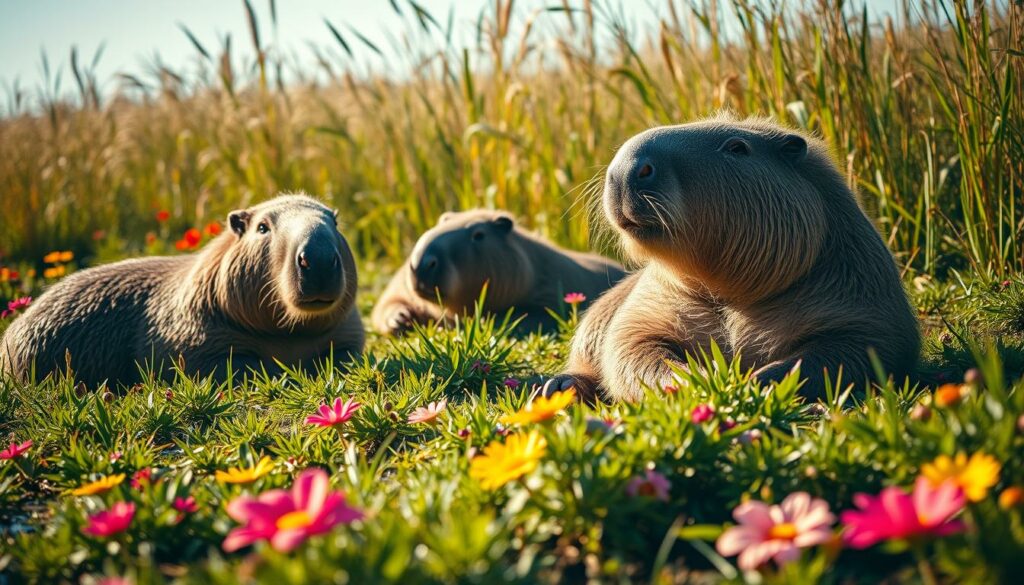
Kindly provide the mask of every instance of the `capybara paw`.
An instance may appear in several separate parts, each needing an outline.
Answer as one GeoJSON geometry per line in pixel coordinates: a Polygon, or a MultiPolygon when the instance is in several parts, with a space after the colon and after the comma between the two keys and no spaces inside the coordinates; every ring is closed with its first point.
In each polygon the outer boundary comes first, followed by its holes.
{"type": "Polygon", "coordinates": [[[592,403],[596,401],[598,394],[598,385],[597,381],[586,376],[570,374],[559,374],[548,380],[542,389],[541,394],[546,397],[549,397],[556,392],[561,392],[569,390],[571,388],[575,390],[577,399],[588,403],[592,403]]]}
{"type": "Polygon", "coordinates": [[[412,311],[407,306],[396,306],[388,313],[384,321],[387,331],[392,334],[400,334],[412,329],[415,319],[412,311]]]}

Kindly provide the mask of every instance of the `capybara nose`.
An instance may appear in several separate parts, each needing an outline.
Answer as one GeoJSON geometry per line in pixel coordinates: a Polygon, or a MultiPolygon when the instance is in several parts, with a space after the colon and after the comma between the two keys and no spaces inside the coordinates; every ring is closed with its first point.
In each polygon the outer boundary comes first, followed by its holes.
{"type": "Polygon", "coordinates": [[[300,248],[295,259],[298,269],[300,289],[303,297],[316,301],[333,301],[340,292],[341,278],[341,265],[339,252],[331,246],[325,245],[307,245],[300,248]]]}
{"type": "Polygon", "coordinates": [[[440,269],[440,265],[439,258],[432,254],[424,254],[418,263],[412,267],[415,277],[416,285],[419,290],[432,293],[439,281],[440,269]]]}

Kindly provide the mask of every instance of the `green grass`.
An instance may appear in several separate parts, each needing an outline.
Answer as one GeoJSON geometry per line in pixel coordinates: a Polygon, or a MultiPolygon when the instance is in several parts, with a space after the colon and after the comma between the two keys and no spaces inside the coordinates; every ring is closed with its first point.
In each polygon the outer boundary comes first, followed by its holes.
{"type": "Polygon", "coordinates": [[[414,50],[371,46],[337,16],[327,15],[338,45],[314,48],[327,83],[313,82],[311,71],[291,70],[292,85],[282,85],[282,71],[292,66],[269,40],[274,24],[250,18],[251,37],[216,47],[184,30],[198,55],[190,67],[124,75],[124,96],[102,96],[87,58],[71,55],[75,97],[66,98],[54,65],[46,64],[41,89],[28,93],[12,85],[0,127],[0,176],[5,206],[0,214],[0,266],[20,272],[18,280],[0,280],[0,301],[35,294],[60,278],[42,257],[53,249],[75,252],[65,271],[135,255],[172,253],[183,232],[283,190],[305,190],[335,204],[360,263],[360,306],[364,316],[417,235],[446,210],[478,206],[510,208],[529,226],[567,246],[613,251],[592,208],[603,171],[617,145],[650,125],[686,121],[727,107],[741,114],[766,114],[818,134],[829,143],[896,257],[922,321],[926,342],[917,380],[834,391],[825,405],[808,405],[795,394],[796,378],[766,389],[712,353],[674,395],[653,391],[642,403],[571,407],[551,421],[534,425],[549,446],[537,469],[492,492],[468,474],[470,460],[509,432],[498,420],[529,402],[527,386],[506,386],[560,370],[575,323],[571,318],[558,334],[517,339],[500,318],[466,318],[451,332],[429,327],[397,340],[372,337],[365,357],[348,370],[258,378],[218,386],[203,380],[151,381],[129,389],[83,388],[64,378],[23,385],[0,380],[0,437],[35,443],[25,456],[0,463],[0,582],[87,582],[104,574],[148,582],[730,582],[745,578],[713,549],[735,506],[748,499],[775,503],[800,490],[824,499],[835,513],[850,508],[854,493],[910,486],[924,465],[942,454],[987,453],[1002,466],[988,496],[964,509],[965,532],[944,538],[880,545],[865,551],[821,545],[784,569],[764,568],[762,583],[963,582],[1010,582],[1024,570],[1024,506],[1000,506],[1000,495],[1024,482],[1024,285],[1021,279],[1024,178],[1024,10],[1015,2],[972,8],[944,1],[914,3],[897,23],[868,22],[854,6],[840,14],[822,1],[776,9],[744,0],[731,4],[708,1],[665,4],[656,31],[634,31],[620,11],[603,2],[555,3],[547,11],[505,1],[491,3],[473,26],[474,45],[458,46],[445,20],[403,0],[392,3],[414,50]],[[234,497],[286,486],[306,467],[323,467],[366,519],[311,539],[287,555],[262,544],[231,555],[219,547],[234,523],[225,508],[234,497]],[[137,513],[127,531],[108,540],[82,534],[87,516],[120,500],[135,502],[137,513]],[[319,405],[340,395],[363,404],[340,432],[304,424],[319,405]],[[72,496],[70,490],[98,476],[151,469],[155,482],[138,490],[126,482],[99,496],[72,496]],[[241,488],[216,482],[214,471],[252,463],[266,455],[274,472],[241,488]],[[628,495],[628,482],[651,468],[672,482],[669,502],[628,495]],[[450,404],[436,428],[406,423],[412,409],[445,396],[450,404]],[[964,380],[971,379],[961,404],[936,405],[935,387],[964,380]],[[415,64],[408,79],[369,76],[367,58],[380,65],[415,64]],[[171,502],[187,494],[196,498],[198,511],[179,522],[171,502]],[[713,420],[694,425],[689,416],[697,404],[714,405],[713,420]],[[239,65],[237,43],[250,42],[259,59],[239,65]]]}

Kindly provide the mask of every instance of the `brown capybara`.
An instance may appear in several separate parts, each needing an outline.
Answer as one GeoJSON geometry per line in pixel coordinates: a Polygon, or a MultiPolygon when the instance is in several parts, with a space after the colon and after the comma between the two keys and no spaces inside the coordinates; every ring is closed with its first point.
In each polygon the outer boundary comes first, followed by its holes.
{"type": "Polygon", "coordinates": [[[844,381],[861,383],[872,377],[871,351],[889,373],[899,376],[914,368],[920,344],[917,322],[907,300],[894,260],[820,141],[761,119],[738,121],[724,115],[706,121],[651,129],[632,138],[619,149],[608,169],[603,196],[604,212],[630,255],[647,264],[600,298],[579,323],[565,373],[547,381],[546,393],[574,387],[583,398],[641,399],[643,383],[657,389],[672,382],[669,364],[684,366],[686,354],[697,355],[715,342],[727,357],[738,356],[761,382],[779,381],[800,362],[804,396],[821,397],[827,375],[833,382],[841,367],[844,381]]]}
{"type": "Polygon", "coordinates": [[[519,326],[521,331],[550,330],[556,326],[547,309],[557,309],[566,293],[578,292],[593,300],[625,276],[620,265],[602,256],[565,250],[518,227],[511,215],[503,211],[472,210],[442,213],[437,224],[420,237],[409,259],[392,279],[374,308],[371,317],[374,328],[381,333],[396,334],[408,329],[414,323],[445,322],[472,309],[487,282],[487,291],[483,310],[501,315],[514,306],[517,316],[524,316],[519,326]]]}
{"type": "Polygon", "coordinates": [[[248,369],[279,372],[275,359],[290,367],[310,367],[332,354],[337,360],[361,353],[365,334],[354,301],[357,284],[355,264],[349,246],[336,227],[335,212],[305,195],[286,195],[228,215],[228,228],[196,254],[128,260],[80,271],[55,284],[10,326],[0,342],[0,368],[17,379],[40,378],[65,368],[66,353],[76,379],[89,384],[130,384],[140,380],[147,363],[160,368],[161,378],[173,375],[172,365],[182,362],[187,373],[212,374],[219,380],[225,378],[229,358],[234,372],[244,373],[248,369]]]}

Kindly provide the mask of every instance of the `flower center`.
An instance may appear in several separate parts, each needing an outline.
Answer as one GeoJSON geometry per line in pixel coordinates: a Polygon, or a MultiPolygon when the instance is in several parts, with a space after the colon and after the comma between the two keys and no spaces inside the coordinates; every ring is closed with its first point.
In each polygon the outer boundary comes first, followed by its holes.
{"type": "Polygon", "coordinates": [[[768,539],[790,540],[794,539],[798,534],[795,525],[791,523],[783,523],[772,526],[768,533],[768,539]]]}
{"type": "Polygon", "coordinates": [[[312,524],[312,519],[305,510],[297,510],[283,515],[276,520],[276,527],[280,530],[287,530],[307,527],[312,524]]]}

